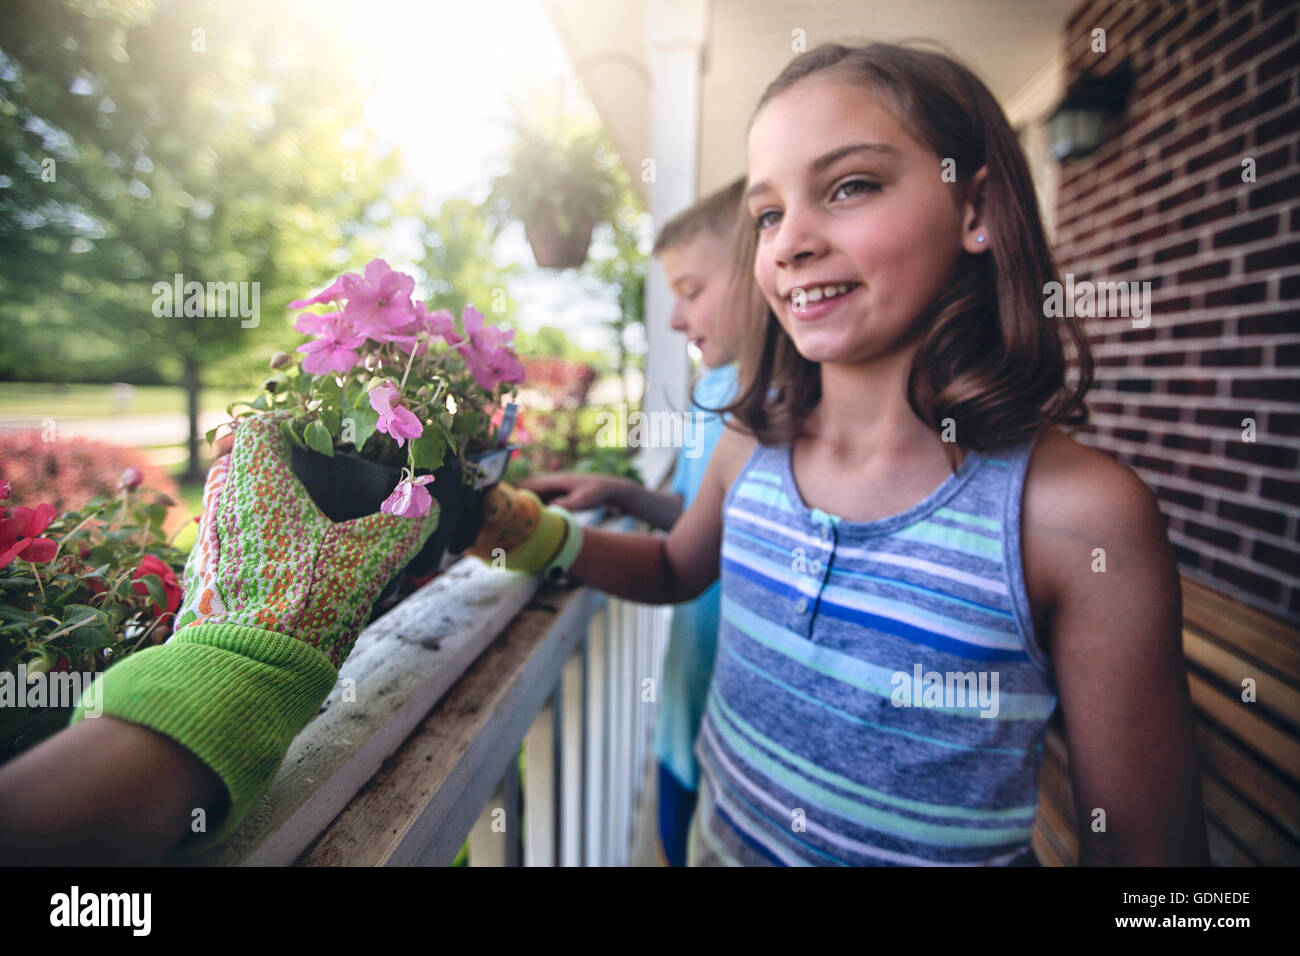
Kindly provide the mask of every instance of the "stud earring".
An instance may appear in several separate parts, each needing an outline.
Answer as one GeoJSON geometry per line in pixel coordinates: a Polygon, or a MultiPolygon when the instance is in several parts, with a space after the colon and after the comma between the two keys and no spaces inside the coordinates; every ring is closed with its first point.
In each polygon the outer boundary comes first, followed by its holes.
{"type": "Polygon", "coordinates": [[[985,237],[982,235],[978,235],[977,238],[977,242],[982,243],[985,241],[985,237]]]}

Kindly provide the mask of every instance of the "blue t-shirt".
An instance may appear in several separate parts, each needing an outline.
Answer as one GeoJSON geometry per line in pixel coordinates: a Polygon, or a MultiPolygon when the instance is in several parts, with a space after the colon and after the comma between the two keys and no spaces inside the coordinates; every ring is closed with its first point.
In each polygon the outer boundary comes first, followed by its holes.
{"type": "MultiPolygon", "coordinates": [[[[720,582],[716,582],[696,600],[675,606],[664,660],[659,711],[655,734],[656,758],[689,790],[698,790],[699,764],[693,749],[703,715],[713,668],[719,622],[720,582]]],[[[671,490],[683,496],[683,511],[691,505],[697,495],[712,454],[722,434],[725,421],[718,415],[700,409],[720,407],[733,399],[736,389],[736,371],[734,363],[707,370],[695,386],[693,412],[683,448],[678,453],[671,490]]]]}

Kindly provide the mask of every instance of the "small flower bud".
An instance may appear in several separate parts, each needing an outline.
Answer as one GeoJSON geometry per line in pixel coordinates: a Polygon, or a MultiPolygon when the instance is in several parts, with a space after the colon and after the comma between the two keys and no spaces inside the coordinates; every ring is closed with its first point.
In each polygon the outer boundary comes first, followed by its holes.
{"type": "Polygon", "coordinates": [[[373,373],[378,372],[382,367],[383,362],[380,356],[373,354],[367,354],[363,362],[364,368],[373,373]]]}
{"type": "Polygon", "coordinates": [[[269,364],[272,369],[278,369],[283,367],[290,362],[292,357],[289,353],[282,351],[276,351],[271,358],[269,364]]]}
{"type": "Polygon", "coordinates": [[[133,467],[127,467],[123,472],[119,484],[119,488],[126,490],[133,490],[141,484],[143,477],[141,472],[137,469],[133,467]]]}

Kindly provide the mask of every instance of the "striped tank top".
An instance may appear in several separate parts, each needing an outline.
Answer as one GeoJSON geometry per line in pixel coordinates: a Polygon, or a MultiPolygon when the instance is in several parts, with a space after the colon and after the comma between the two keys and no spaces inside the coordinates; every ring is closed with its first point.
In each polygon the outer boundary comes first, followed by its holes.
{"type": "Polygon", "coordinates": [[[1033,440],[1000,449],[968,453],[960,468],[919,504],[885,519],[853,523],[805,506],[791,473],[791,446],[757,447],[725,497],[721,562],[722,610],[715,669],[696,749],[703,776],[687,854],[691,865],[998,865],[1025,861],[1037,804],[1036,774],[1057,696],[1049,662],[1035,640],[1021,563],[1020,532],[1021,493],[1033,440]]]}

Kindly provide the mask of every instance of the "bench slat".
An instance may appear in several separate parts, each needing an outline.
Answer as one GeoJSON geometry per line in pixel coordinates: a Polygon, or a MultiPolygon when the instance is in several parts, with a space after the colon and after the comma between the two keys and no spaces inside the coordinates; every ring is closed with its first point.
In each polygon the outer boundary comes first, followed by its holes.
{"type": "Polygon", "coordinates": [[[1249,659],[1216,642],[1192,628],[1184,628],[1183,634],[1185,655],[1194,663],[1228,685],[1239,698],[1242,688],[1242,680],[1248,677],[1254,680],[1258,705],[1290,724],[1293,728],[1300,729],[1300,691],[1249,659]]]}
{"type": "Polygon", "coordinates": [[[1294,629],[1246,605],[1226,598],[1184,577],[1182,590],[1183,606],[1183,622],[1230,645],[1270,666],[1280,675],[1293,684],[1300,684],[1300,649],[1294,629]]]}
{"type": "Polygon", "coordinates": [[[1263,718],[1247,709],[1250,705],[1228,697],[1197,674],[1188,672],[1188,680],[1193,704],[1236,738],[1249,749],[1256,752],[1293,780],[1300,782],[1300,742],[1279,730],[1263,718]]]}
{"type": "Polygon", "coordinates": [[[1280,779],[1207,721],[1198,716],[1196,720],[1196,731],[1203,767],[1217,776],[1241,793],[1294,839],[1300,842],[1300,796],[1280,779]]]}
{"type": "Polygon", "coordinates": [[[1264,866],[1295,866],[1300,864],[1300,848],[1266,818],[1238,796],[1211,774],[1202,774],[1202,786],[1206,812],[1215,817],[1220,824],[1264,866]]]}

